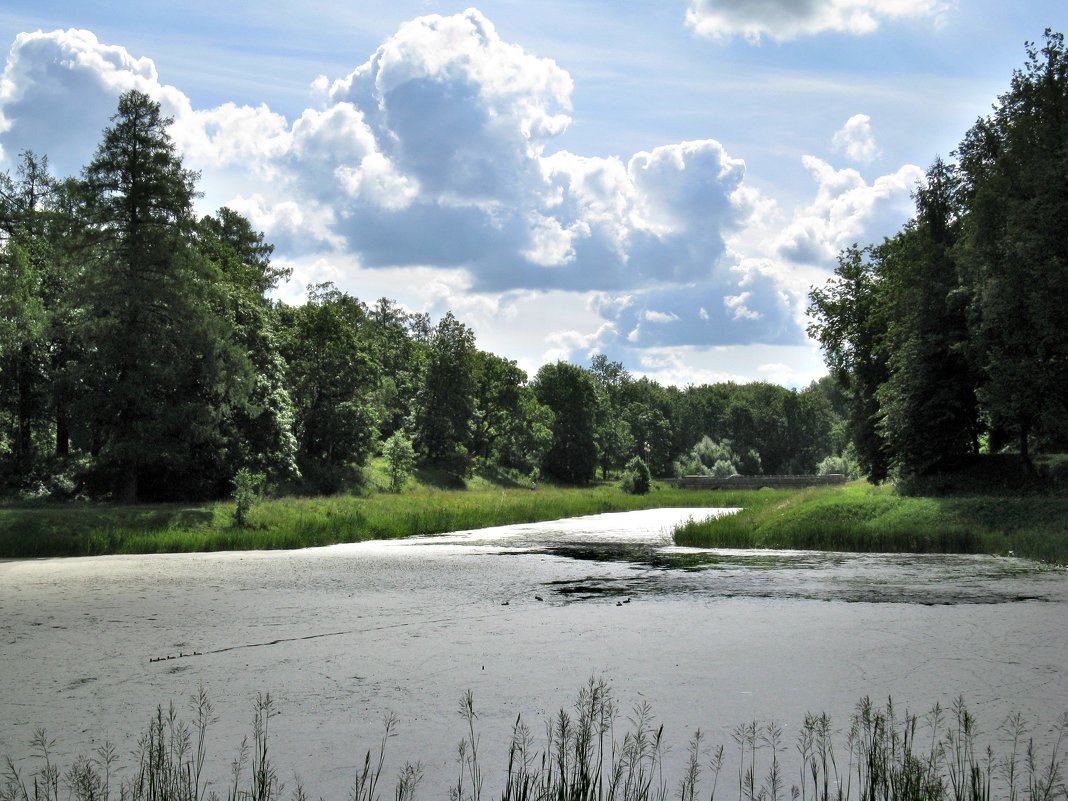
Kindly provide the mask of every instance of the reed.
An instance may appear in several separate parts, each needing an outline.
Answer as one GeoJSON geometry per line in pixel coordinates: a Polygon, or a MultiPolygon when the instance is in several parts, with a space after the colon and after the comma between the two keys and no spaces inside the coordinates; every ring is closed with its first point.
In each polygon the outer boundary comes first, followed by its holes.
{"type": "Polygon", "coordinates": [[[385,493],[357,496],[263,499],[245,511],[245,525],[234,525],[234,502],[193,505],[162,504],[129,506],[106,504],[54,504],[0,507],[0,558],[236,550],[289,549],[416,535],[430,535],[510,524],[535,522],[590,514],[673,506],[708,506],[726,502],[740,503],[746,493],[720,494],[661,487],[646,495],[631,495],[610,484],[586,488],[540,487],[536,492],[525,488],[491,486],[465,490],[420,489],[402,494],[385,493]]]}
{"type": "MultiPolygon", "coordinates": [[[[947,710],[937,705],[923,717],[899,711],[891,699],[881,708],[865,698],[858,703],[845,731],[836,730],[827,714],[806,715],[793,742],[796,783],[786,780],[790,749],[783,728],[775,723],[744,722],[733,730],[739,801],[1021,801],[1053,801],[1068,798],[1064,775],[1067,714],[1047,736],[1044,748],[1019,715],[1013,715],[997,730],[999,751],[981,737],[977,722],[960,698],[947,710]]],[[[573,706],[563,708],[545,723],[545,739],[540,748],[520,716],[513,727],[500,790],[487,790],[487,776],[479,759],[480,736],[473,695],[465,692],[458,707],[465,727],[457,752],[457,777],[450,786],[449,801],[477,801],[497,795],[505,801],[665,801],[671,793],[664,772],[665,734],[646,703],[635,707],[620,738],[616,733],[621,713],[609,683],[592,677],[581,689],[573,706]]],[[[0,777],[0,801],[219,801],[220,797],[204,779],[206,731],[216,717],[202,690],[192,698],[193,724],[182,723],[171,704],[166,712],[159,706],[133,754],[137,764],[131,778],[116,785],[116,749],[106,742],[93,757],[80,757],[64,772],[51,758],[53,743],[39,730],[31,741],[36,767],[25,777],[9,756],[0,777]]],[[[275,710],[269,694],[255,700],[251,744],[246,736],[232,761],[225,793],[227,801],[281,801],[285,795],[269,746],[269,726],[275,710]]],[[[419,763],[405,762],[388,792],[383,785],[387,746],[398,721],[389,715],[378,748],[369,748],[348,792],[349,801],[377,801],[385,793],[398,801],[414,801],[425,772],[419,763]]],[[[699,729],[689,741],[686,762],[674,795],[683,801],[717,797],[720,774],[728,758],[722,745],[709,750],[699,729]]],[[[308,801],[300,781],[288,796],[295,801],[308,801]]]]}
{"type": "Polygon", "coordinates": [[[1059,564],[1068,563],[1068,499],[1062,496],[990,497],[983,496],[911,497],[896,494],[892,488],[856,484],[843,487],[817,487],[775,495],[762,492],[738,514],[683,525],[673,533],[676,544],[698,547],[763,548],[866,552],[959,553],[1012,554],[1059,564]]]}
{"type": "Polygon", "coordinates": [[[1068,564],[1068,498],[1062,495],[910,497],[896,494],[890,486],[855,485],[782,490],[693,491],[656,485],[648,495],[627,494],[612,484],[585,488],[541,487],[536,491],[516,487],[483,485],[476,489],[448,490],[424,487],[402,494],[263,499],[247,510],[243,527],[234,525],[235,503],[123,505],[77,503],[0,506],[0,558],[237,550],[289,549],[416,535],[426,535],[595,514],[662,507],[741,507],[740,513],[685,525],[675,532],[675,543],[694,547],[767,548],[884,552],[1013,554],[1057,564],[1068,564]]]}

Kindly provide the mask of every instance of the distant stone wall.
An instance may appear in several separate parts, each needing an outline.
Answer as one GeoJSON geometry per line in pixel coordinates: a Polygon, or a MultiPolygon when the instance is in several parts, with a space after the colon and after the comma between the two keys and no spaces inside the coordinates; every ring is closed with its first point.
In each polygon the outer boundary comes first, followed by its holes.
{"type": "Polygon", "coordinates": [[[668,483],[681,488],[706,490],[719,489],[758,489],[763,487],[776,488],[790,488],[845,484],[848,477],[842,474],[816,475],[772,475],[750,476],[738,474],[724,478],[699,475],[687,476],[670,480],[668,483]]]}

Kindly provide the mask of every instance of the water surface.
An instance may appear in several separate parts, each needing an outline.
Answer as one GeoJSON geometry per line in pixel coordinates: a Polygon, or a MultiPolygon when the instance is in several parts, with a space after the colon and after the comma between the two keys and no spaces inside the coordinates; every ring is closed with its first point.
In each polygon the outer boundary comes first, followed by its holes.
{"type": "Polygon", "coordinates": [[[271,724],[273,754],[289,787],[298,773],[312,797],[342,799],[366,748],[377,747],[383,714],[395,711],[401,728],[389,746],[391,775],[404,759],[422,760],[427,774],[420,797],[437,799],[455,775],[455,746],[463,733],[456,703],[467,688],[475,692],[488,790],[499,786],[510,729],[520,712],[537,734],[545,717],[571,701],[588,676],[607,677],[624,706],[649,701],[673,744],[668,769],[684,759],[686,740],[697,726],[725,745],[737,723],[774,720],[784,725],[788,742],[806,711],[828,711],[841,728],[863,694],[921,711],[963,695],[978,718],[992,731],[1009,712],[1021,711],[1044,731],[1068,706],[1068,575],[1015,558],[871,555],[684,549],[671,546],[670,528],[687,517],[714,514],[714,510],[666,509],[488,529],[443,536],[292,551],[12,561],[0,565],[0,754],[25,755],[35,726],[46,726],[61,757],[88,751],[110,738],[126,755],[158,703],[179,703],[203,685],[214,701],[219,718],[209,736],[220,781],[250,723],[253,696],[269,690],[280,714],[271,724]]]}

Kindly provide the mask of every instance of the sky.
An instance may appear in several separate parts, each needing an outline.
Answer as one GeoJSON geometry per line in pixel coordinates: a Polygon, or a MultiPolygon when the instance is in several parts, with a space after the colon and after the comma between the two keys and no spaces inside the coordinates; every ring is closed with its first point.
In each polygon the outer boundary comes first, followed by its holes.
{"type": "Polygon", "coordinates": [[[8,0],[0,11],[0,40],[7,48],[0,84],[0,170],[12,171],[22,150],[46,155],[54,175],[76,175],[91,160],[122,92],[137,88],[160,101],[185,166],[200,172],[198,212],[237,209],[275,245],[274,262],[293,271],[276,295],[288,303],[302,303],[308,285],[328,281],[371,305],[382,296],[437,319],[450,310],[474,330],[480,347],[514,360],[529,374],[560,358],[584,365],[597,352],[667,386],[757,380],[802,387],[825,373],[820,351],[806,333],[807,293],[830,278],[842,247],[879,241],[900,229],[913,212],[911,195],[936,156],[948,158],[969,127],[989,111],[1025,59],[1025,43],[1068,26],[1068,1],[1059,0],[487,0],[472,6],[440,0],[156,2],[137,0],[8,0]]]}

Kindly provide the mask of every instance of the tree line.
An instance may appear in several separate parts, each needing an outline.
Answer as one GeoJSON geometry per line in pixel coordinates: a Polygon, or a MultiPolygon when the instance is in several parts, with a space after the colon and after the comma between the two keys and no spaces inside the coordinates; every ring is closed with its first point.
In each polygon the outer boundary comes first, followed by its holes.
{"type": "Polygon", "coordinates": [[[847,431],[864,471],[875,481],[889,477],[910,478],[959,469],[979,453],[1015,452],[1032,474],[1036,453],[1064,452],[1068,443],[1068,62],[1062,34],[1046,31],[1042,48],[1028,43],[1025,67],[1014,72],[1009,90],[999,97],[991,115],[979,119],[966,134],[948,162],[936,158],[915,196],[916,216],[884,243],[844,250],[833,280],[810,294],[813,324],[808,332],[824,346],[827,366],[846,397],[847,431]]]}
{"type": "Polygon", "coordinates": [[[478,463],[581,485],[639,458],[659,476],[679,471],[809,472],[842,448],[842,394],[827,380],[798,392],[767,384],[723,384],[678,388],[631,376],[621,364],[598,355],[587,368],[563,362],[543,366],[531,380],[514,362],[477,348],[473,331],[449,312],[436,322],[384,298],[370,305],[328,284],[312,285],[304,305],[287,305],[269,296],[288,273],[271,262],[273,248],[245,217],[228,208],[200,218],[194,211],[197,176],[183,167],[158,102],[135,90],[124,94],[93,158],[77,178],[58,179],[49,173],[47,158],[25,151],[14,173],[0,176],[0,489],[6,494],[101,497],[127,501],[213,498],[229,495],[241,470],[295,492],[335,492],[349,484],[374,454],[411,458],[462,478],[478,463]]]}

